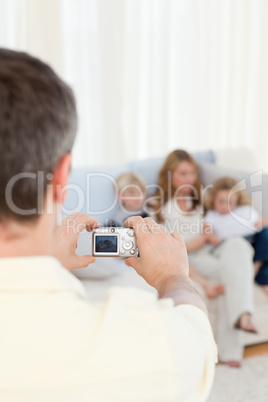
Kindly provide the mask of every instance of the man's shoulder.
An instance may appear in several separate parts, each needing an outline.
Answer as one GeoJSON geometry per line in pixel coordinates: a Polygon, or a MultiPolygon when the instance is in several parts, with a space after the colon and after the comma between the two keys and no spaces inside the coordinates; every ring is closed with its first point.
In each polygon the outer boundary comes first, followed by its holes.
{"type": "Polygon", "coordinates": [[[140,309],[151,308],[155,308],[161,302],[158,298],[157,292],[150,291],[131,286],[122,287],[118,286],[113,286],[107,293],[104,302],[109,303],[117,303],[125,307],[136,308],[140,309]]]}

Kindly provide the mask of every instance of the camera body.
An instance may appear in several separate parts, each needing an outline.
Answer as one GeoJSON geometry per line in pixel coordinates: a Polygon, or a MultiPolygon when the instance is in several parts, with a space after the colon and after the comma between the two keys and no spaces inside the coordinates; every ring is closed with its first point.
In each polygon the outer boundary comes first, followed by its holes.
{"type": "Polygon", "coordinates": [[[112,256],[125,258],[133,256],[137,256],[138,252],[136,238],[133,228],[119,227],[102,227],[100,228],[96,228],[92,230],[92,255],[96,257],[112,257],[112,256]]]}

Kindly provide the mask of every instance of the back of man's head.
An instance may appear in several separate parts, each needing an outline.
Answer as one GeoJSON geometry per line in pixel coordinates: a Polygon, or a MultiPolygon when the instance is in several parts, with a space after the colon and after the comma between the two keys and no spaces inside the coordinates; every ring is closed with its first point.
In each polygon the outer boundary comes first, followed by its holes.
{"type": "Polygon", "coordinates": [[[46,193],[47,186],[57,165],[63,156],[71,151],[75,137],[77,122],[76,106],[72,90],[63,82],[49,66],[37,59],[27,54],[0,48],[0,133],[1,155],[0,182],[0,222],[10,219],[20,221],[35,221],[38,217],[38,193],[46,193]]]}

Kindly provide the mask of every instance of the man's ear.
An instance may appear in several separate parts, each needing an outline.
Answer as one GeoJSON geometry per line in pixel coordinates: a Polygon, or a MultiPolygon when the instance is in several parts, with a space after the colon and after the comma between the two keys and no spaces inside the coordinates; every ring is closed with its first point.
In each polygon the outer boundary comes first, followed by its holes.
{"type": "Polygon", "coordinates": [[[53,201],[56,203],[63,204],[65,200],[65,198],[67,194],[65,187],[67,185],[70,172],[71,168],[71,154],[69,153],[64,155],[58,163],[54,172],[53,178],[50,183],[53,187],[53,201]]]}

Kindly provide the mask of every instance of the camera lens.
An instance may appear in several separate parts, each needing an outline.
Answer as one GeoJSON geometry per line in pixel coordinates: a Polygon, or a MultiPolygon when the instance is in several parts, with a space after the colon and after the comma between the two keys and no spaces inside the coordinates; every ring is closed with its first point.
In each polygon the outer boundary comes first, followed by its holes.
{"type": "Polygon", "coordinates": [[[111,228],[110,232],[111,231],[113,234],[115,232],[115,228],[111,228]]]}

